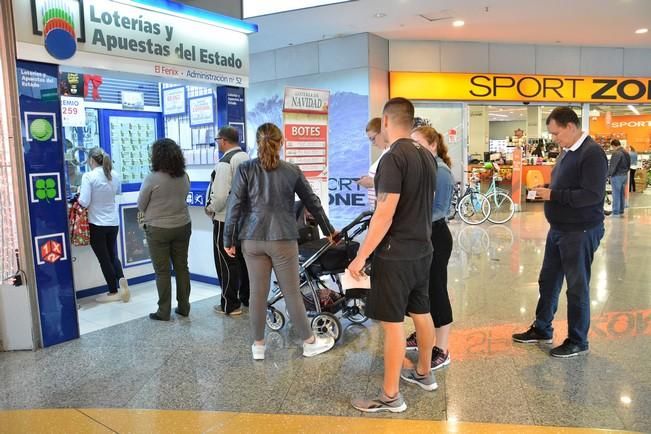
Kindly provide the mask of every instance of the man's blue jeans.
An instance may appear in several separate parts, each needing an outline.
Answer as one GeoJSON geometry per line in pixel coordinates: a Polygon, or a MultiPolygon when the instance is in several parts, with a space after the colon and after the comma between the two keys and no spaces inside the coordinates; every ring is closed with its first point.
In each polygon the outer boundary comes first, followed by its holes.
{"type": "Polygon", "coordinates": [[[604,234],[604,226],[602,222],[596,227],[582,231],[566,232],[550,229],[547,236],[544,258],[539,278],[539,288],[540,296],[536,310],[536,318],[534,326],[541,334],[551,337],[553,333],[552,321],[557,310],[560,292],[564,277],[567,281],[567,300],[568,336],[570,341],[581,346],[588,346],[588,332],[590,324],[590,304],[589,287],[593,257],[604,234]]]}
{"type": "Polygon", "coordinates": [[[627,175],[618,175],[611,177],[611,181],[613,200],[613,215],[623,214],[625,205],[625,187],[627,180],[627,175]]]}

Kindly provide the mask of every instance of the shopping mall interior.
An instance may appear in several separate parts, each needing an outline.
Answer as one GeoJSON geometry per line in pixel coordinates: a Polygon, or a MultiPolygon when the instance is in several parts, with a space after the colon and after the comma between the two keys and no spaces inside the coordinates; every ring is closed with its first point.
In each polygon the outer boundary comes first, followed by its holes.
{"type": "MultiPolygon", "coordinates": [[[[0,433],[58,433],[333,432],[552,433],[651,432],[651,272],[646,263],[651,233],[651,3],[646,0],[578,0],[571,2],[376,0],[302,1],[114,0],[6,0],[0,8],[0,433]],[[315,357],[304,357],[302,340],[273,274],[265,320],[265,360],[255,360],[249,302],[229,312],[220,283],[216,214],[210,208],[224,156],[224,128],[236,134],[235,145],[253,159],[259,154],[258,126],[274,122],[284,134],[281,156],[301,170],[335,228],[351,235],[333,249],[365,242],[375,202],[363,182],[384,154],[368,121],[381,115],[387,99],[403,96],[413,103],[416,126],[434,127],[449,150],[454,191],[449,214],[441,220],[451,232],[452,248],[447,267],[447,289],[453,314],[446,361],[431,370],[437,386],[427,392],[406,380],[399,383],[406,411],[361,411],[350,402],[384,394],[385,335],[382,323],[366,316],[366,303],[375,288],[348,288],[344,271],[354,257],[347,249],[343,265],[330,273],[317,256],[318,272],[300,248],[300,290],[313,334],[336,341],[332,349],[315,357]],[[589,346],[567,358],[549,356],[572,332],[571,296],[565,282],[554,305],[553,337],[530,343],[514,342],[513,334],[526,331],[538,317],[541,267],[550,247],[549,205],[538,190],[550,188],[550,202],[557,201],[555,172],[568,153],[549,119],[556,107],[569,107],[578,129],[594,140],[596,149],[610,161],[622,154],[626,170],[583,181],[570,194],[600,186],[597,212],[605,230],[589,264],[589,346]],[[185,258],[190,277],[189,312],[180,312],[182,280],[172,252],[172,311],[169,320],[151,320],[161,296],[161,261],[155,261],[141,195],[155,168],[152,145],[164,137],[174,140],[184,163],[188,191],[180,199],[192,231],[185,258]],[[93,245],[93,216],[89,233],[76,220],[85,181],[94,173],[96,149],[110,158],[119,186],[110,199],[117,234],[109,248],[124,272],[115,297],[93,245]]],[[[325,236],[306,224],[310,216],[297,212],[300,242],[325,236]]],[[[417,361],[418,351],[408,349],[404,366],[417,361]]],[[[405,338],[416,330],[412,319],[405,317],[405,338]]],[[[565,199],[567,209],[586,206],[565,199]]]]}

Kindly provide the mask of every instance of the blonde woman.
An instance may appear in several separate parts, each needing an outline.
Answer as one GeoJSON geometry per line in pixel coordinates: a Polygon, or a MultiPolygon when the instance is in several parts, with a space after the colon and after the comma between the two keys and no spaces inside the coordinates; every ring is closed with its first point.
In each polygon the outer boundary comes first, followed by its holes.
{"type": "Polygon", "coordinates": [[[83,175],[80,189],[79,204],[83,207],[88,209],[90,232],[90,245],[99,262],[102,273],[107,285],[108,293],[96,298],[97,302],[129,301],[130,295],[128,284],[125,278],[121,264],[117,256],[117,248],[116,243],[119,227],[119,220],[115,197],[120,193],[120,182],[116,174],[112,169],[111,157],[100,148],[96,147],[90,150],[88,159],[91,170],[83,175]]]}
{"type": "Polygon", "coordinates": [[[334,345],[334,339],[330,337],[319,337],[314,335],[309,324],[299,287],[298,234],[294,209],[294,197],[298,196],[317,221],[324,233],[332,237],[335,233],[321,205],[319,198],[313,192],[304,175],[296,165],[280,160],[280,151],[283,141],[282,133],[276,125],[267,122],[257,129],[258,158],[241,163],[236,172],[228,201],[223,238],[224,250],[233,258],[236,254],[237,237],[242,241],[242,249],[248,270],[250,282],[250,301],[249,310],[253,339],[252,352],[254,360],[263,360],[265,356],[265,345],[264,336],[267,298],[270,288],[271,271],[274,270],[293,324],[303,340],[303,356],[310,357],[329,351],[334,345]]]}

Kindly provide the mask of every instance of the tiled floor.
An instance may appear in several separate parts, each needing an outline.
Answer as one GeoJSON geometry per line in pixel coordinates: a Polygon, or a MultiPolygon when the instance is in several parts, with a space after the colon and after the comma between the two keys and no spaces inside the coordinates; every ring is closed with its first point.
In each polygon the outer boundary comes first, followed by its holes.
{"type": "MultiPolygon", "coordinates": [[[[146,317],[150,313],[156,311],[158,298],[155,282],[151,281],[130,286],[131,298],[129,302],[125,303],[121,302],[99,303],[94,300],[97,296],[81,298],[78,302],[79,308],[78,312],[80,331],[82,335],[139,318],[146,317]]],[[[220,293],[220,288],[214,285],[193,281],[191,285],[190,303],[214,297],[220,293]]],[[[172,299],[177,299],[173,288],[172,299]]]]}
{"type": "MultiPolygon", "coordinates": [[[[497,431],[536,432],[516,426],[580,427],[651,432],[651,268],[648,264],[651,241],[651,192],[634,196],[625,217],[606,219],[606,233],[593,263],[590,353],[585,357],[563,360],[549,358],[547,345],[513,345],[509,334],[526,328],[533,318],[538,294],[537,277],[541,262],[547,225],[540,209],[530,206],[506,225],[470,227],[456,222],[451,224],[455,245],[449,268],[450,292],[454,313],[450,350],[453,359],[450,366],[436,373],[439,390],[428,393],[409,385],[401,385],[409,410],[399,415],[372,415],[380,418],[448,421],[447,429],[458,421],[515,425],[497,431]]],[[[191,316],[162,323],[140,318],[86,334],[77,340],[34,352],[0,353],[0,409],[72,408],[108,408],[132,410],[131,414],[143,414],[134,409],[223,411],[239,413],[340,416],[369,419],[349,406],[352,397],[377,394],[382,381],[383,358],[380,327],[371,321],[361,326],[343,322],[343,335],[333,351],[309,360],[301,357],[300,340],[291,327],[267,334],[266,361],[251,361],[248,315],[237,318],[219,316],[212,310],[216,297],[193,302],[191,316]]],[[[566,299],[562,295],[555,323],[555,344],[566,336],[566,299]]],[[[116,303],[108,309],[130,312],[128,305],[116,303]]],[[[392,422],[382,425],[373,418],[375,430],[390,429],[392,422]]],[[[147,313],[156,305],[145,302],[147,313]]]]}

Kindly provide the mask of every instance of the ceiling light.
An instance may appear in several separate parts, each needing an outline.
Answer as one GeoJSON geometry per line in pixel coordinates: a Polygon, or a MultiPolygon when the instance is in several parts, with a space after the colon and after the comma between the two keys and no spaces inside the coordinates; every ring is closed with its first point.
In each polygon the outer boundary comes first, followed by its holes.
{"type": "Polygon", "coordinates": [[[620,400],[622,403],[627,405],[632,403],[632,399],[628,396],[626,395],[622,395],[620,398],[620,400]]]}
{"type": "Polygon", "coordinates": [[[640,115],[640,113],[633,105],[629,105],[626,107],[636,115],[640,115]]]}
{"type": "Polygon", "coordinates": [[[464,26],[465,22],[462,20],[456,20],[451,24],[455,27],[460,27],[464,26]]]}
{"type": "Polygon", "coordinates": [[[374,14],[374,17],[377,18],[382,18],[386,17],[386,13],[382,13],[381,12],[374,14]]]}
{"type": "Polygon", "coordinates": [[[490,115],[496,117],[508,118],[509,116],[507,115],[495,113],[491,113],[490,115]]]}
{"type": "Polygon", "coordinates": [[[644,34],[648,32],[649,31],[648,28],[642,28],[635,30],[635,33],[638,34],[644,34]]]}

